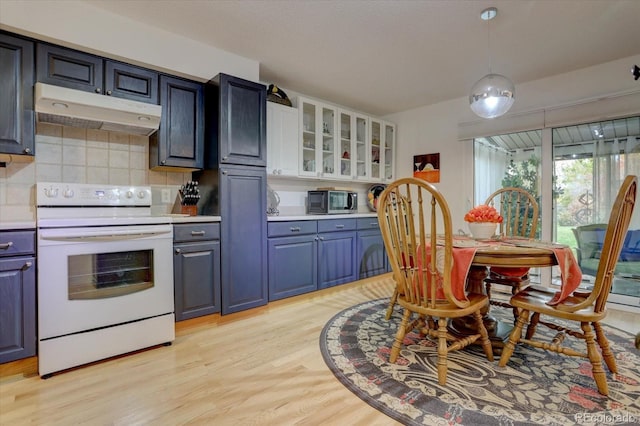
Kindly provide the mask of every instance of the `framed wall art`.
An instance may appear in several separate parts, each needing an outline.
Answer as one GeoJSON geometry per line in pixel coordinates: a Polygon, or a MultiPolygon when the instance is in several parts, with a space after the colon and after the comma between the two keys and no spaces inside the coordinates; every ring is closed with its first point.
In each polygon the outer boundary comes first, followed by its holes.
{"type": "Polygon", "coordinates": [[[414,156],[414,167],[413,176],[424,180],[431,183],[436,183],[440,182],[440,153],[435,153],[433,154],[423,154],[414,156]]]}

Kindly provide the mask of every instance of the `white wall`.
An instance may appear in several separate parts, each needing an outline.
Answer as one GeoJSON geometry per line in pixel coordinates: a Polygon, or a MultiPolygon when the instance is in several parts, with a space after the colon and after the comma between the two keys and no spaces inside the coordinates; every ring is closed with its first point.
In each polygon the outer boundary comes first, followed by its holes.
{"type": "Polygon", "coordinates": [[[146,25],[75,0],[40,1],[0,0],[0,28],[6,30],[43,40],[166,72],[199,81],[207,81],[221,72],[254,81],[259,81],[259,62],[153,27],[146,25]]]}
{"type": "Polygon", "coordinates": [[[631,57],[516,86],[516,103],[508,115],[494,120],[480,120],[471,113],[466,97],[390,115],[384,118],[397,124],[396,174],[398,178],[412,176],[413,155],[440,153],[441,181],[436,185],[446,198],[451,210],[454,229],[467,229],[462,217],[471,206],[473,198],[473,149],[471,140],[461,141],[461,134],[477,132],[477,136],[504,133],[505,128],[509,131],[537,128],[543,128],[546,117],[554,116],[556,124],[571,119],[575,123],[640,113],[640,81],[634,81],[630,71],[633,64],[640,64],[640,54],[631,57]]]}

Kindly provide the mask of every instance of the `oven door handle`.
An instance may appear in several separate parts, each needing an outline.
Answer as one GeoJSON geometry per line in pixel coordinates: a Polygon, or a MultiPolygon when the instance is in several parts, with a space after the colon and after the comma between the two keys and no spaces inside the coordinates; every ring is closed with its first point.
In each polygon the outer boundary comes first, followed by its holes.
{"type": "Polygon", "coordinates": [[[48,232],[42,229],[39,233],[41,239],[51,240],[83,242],[88,241],[108,241],[128,239],[145,238],[167,234],[171,233],[171,230],[107,230],[101,231],[97,230],[91,231],[84,230],[75,232],[71,229],[67,229],[62,235],[58,232],[48,232]]]}

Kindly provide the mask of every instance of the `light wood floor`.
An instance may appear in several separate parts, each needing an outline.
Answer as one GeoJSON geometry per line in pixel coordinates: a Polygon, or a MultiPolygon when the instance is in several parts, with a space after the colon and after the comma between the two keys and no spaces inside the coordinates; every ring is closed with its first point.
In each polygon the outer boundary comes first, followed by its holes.
{"type": "MultiPolygon", "coordinates": [[[[267,306],[232,315],[213,315],[178,323],[173,346],[156,348],[79,368],[42,380],[37,375],[36,358],[0,365],[0,425],[64,425],[79,424],[102,425],[148,425],[212,424],[219,425],[393,425],[397,423],[365,403],[340,384],[324,363],[319,348],[319,335],[326,322],[338,312],[360,302],[390,296],[393,287],[390,275],[366,280],[311,294],[271,303],[267,306]]],[[[640,315],[612,312],[610,316],[616,326],[635,333],[640,315]]]]}

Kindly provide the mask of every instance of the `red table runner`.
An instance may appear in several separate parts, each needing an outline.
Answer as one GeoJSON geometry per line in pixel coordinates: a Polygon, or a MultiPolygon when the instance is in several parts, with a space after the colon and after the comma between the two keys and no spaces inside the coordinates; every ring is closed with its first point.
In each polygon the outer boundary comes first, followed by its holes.
{"type": "MultiPolygon", "coordinates": [[[[580,269],[571,249],[567,246],[555,243],[533,240],[520,239],[497,241],[478,241],[467,238],[454,237],[453,242],[453,263],[451,277],[452,294],[459,300],[466,300],[465,288],[467,280],[467,276],[477,249],[484,246],[503,244],[550,250],[554,252],[560,271],[562,283],[560,290],[548,304],[552,306],[559,304],[569,296],[574,290],[578,288],[582,280],[582,274],[580,269]]],[[[443,263],[436,259],[436,263],[438,271],[438,297],[444,297],[441,287],[441,272],[443,263]]],[[[419,268],[423,272],[427,270],[420,267],[420,261],[421,257],[419,248],[417,255],[419,268]]],[[[430,250],[426,252],[426,263],[430,263],[430,250]]],[[[436,250],[436,257],[440,255],[440,250],[436,250]]],[[[416,284],[420,284],[420,280],[416,284]]]]}

